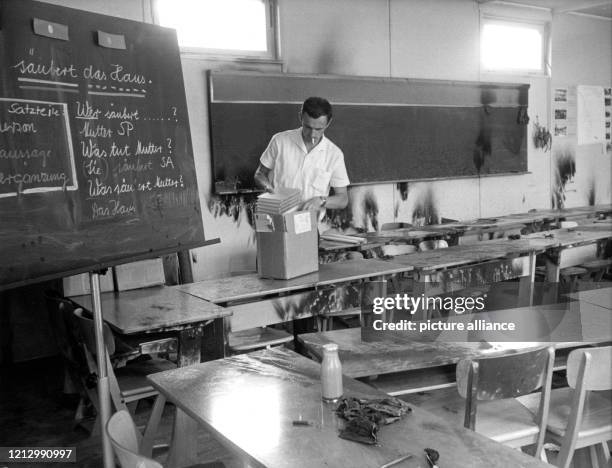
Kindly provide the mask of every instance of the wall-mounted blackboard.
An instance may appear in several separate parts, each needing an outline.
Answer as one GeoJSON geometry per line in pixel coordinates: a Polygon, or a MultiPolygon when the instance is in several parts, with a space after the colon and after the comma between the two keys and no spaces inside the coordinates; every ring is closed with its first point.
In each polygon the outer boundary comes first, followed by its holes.
{"type": "Polygon", "coordinates": [[[0,289],[195,247],[205,243],[194,165],[180,58],[174,30],[27,0],[6,0],[1,2],[0,63],[0,289]]]}
{"type": "Polygon", "coordinates": [[[483,174],[519,173],[527,171],[526,112],[528,101],[528,85],[397,79],[367,78],[228,72],[210,72],[209,80],[210,128],[216,193],[235,192],[254,188],[253,175],[261,155],[274,133],[299,126],[298,115],[301,103],[307,96],[324,96],[333,103],[334,120],[325,134],[343,150],[350,180],[354,184],[436,178],[475,176],[483,174]]]}

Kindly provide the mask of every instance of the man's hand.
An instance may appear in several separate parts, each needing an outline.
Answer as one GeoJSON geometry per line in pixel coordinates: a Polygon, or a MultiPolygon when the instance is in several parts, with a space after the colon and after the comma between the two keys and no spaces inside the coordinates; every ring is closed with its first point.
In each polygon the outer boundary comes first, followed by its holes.
{"type": "Polygon", "coordinates": [[[318,211],[325,208],[326,201],[325,197],[316,196],[304,202],[303,202],[299,209],[301,210],[318,211]]]}

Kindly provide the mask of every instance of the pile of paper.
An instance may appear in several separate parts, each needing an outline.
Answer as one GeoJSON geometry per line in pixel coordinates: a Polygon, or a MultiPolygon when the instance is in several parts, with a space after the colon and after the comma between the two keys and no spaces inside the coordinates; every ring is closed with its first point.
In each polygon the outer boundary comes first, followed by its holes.
{"type": "Polygon", "coordinates": [[[301,202],[300,189],[281,188],[273,193],[265,193],[259,196],[256,207],[256,211],[269,214],[283,214],[296,209],[301,202]]]}

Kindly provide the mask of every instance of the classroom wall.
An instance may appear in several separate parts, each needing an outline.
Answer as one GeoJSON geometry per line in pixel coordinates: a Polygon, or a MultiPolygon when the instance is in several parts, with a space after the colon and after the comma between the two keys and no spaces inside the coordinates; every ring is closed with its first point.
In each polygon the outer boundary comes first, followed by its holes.
{"type": "MultiPolygon", "coordinates": [[[[206,71],[212,69],[256,69],[276,72],[443,79],[522,82],[530,84],[529,116],[550,128],[550,86],[584,84],[612,86],[611,21],[565,14],[552,17],[552,78],[488,75],[481,73],[479,65],[479,5],[472,0],[279,0],[282,64],[235,63],[209,60],[191,55],[182,56],[183,70],[206,237],[220,237],[221,244],[193,250],[195,280],[226,275],[232,272],[255,269],[255,236],[249,221],[249,210],[254,198],[248,196],[218,197],[211,193],[211,160],[208,128],[206,71]]],[[[553,152],[536,149],[531,141],[532,124],[528,128],[528,161],[530,174],[394,184],[379,184],[351,187],[349,208],[341,220],[357,228],[375,229],[390,221],[429,222],[442,218],[465,219],[550,207],[556,172],[553,152]]],[[[580,147],[577,151],[576,174],[567,187],[566,206],[585,205],[591,177],[596,177],[597,203],[610,203],[610,154],[580,147]]],[[[137,20],[152,21],[149,0],[46,0],[49,2],[137,20]]],[[[537,13],[530,9],[505,7],[504,13],[528,17],[537,13]]],[[[299,125],[297,121],[287,123],[288,128],[299,125]]]]}
{"type": "MultiPolygon", "coordinates": [[[[552,78],[486,75],[479,69],[479,6],[472,0],[279,0],[282,59],[281,63],[233,62],[205,59],[201,56],[183,55],[182,65],[206,238],[221,238],[221,244],[192,250],[194,278],[198,280],[252,270],[255,266],[255,235],[248,218],[254,197],[217,197],[211,191],[211,160],[208,124],[206,72],[212,69],[253,70],[295,73],[510,82],[530,83],[528,115],[551,128],[551,89],[558,86],[592,85],[612,87],[612,21],[566,14],[552,17],[551,66],[552,78]]],[[[551,207],[551,193],[557,189],[558,165],[556,152],[536,149],[531,141],[532,124],[528,128],[528,174],[393,184],[379,184],[350,187],[350,207],[334,221],[369,230],[378,229],[386,222],[405,221],[419,224],[435,222],[441,218],[466,219],[551,207]]],[[[40,326],[44,320],[41,304],[30,304],[25,299],[34,297],[33,290],[2,297],[2,310],[10,310],[10,314],[0,314],[0,363],[30,359],[54,353],[54,344],[47,327],[40,326]]],[[[592,202],[610,204],[611,154],[596,145],[572,148],[576,168],[562,188],[565,206],[578,206],[592,202]]],[[[139,21],[152,22],[151,0],[41,0],[46,2],[139,21]]],[[[530,16],[536,14],[534,10],[504,6],[506,14],[530,16]]],[[[287,127],[298,126],[297,119],[287,127]]]]}
{"type": "MultiPolygon", "coordinates": [[[[552,54],[552,72],[551,85],[552,89],[559,87],[571,88],[577,85],[588,85],[610,87],[612,82],[612,21],[575,15],[557,15],[553,17],[552,54]]],[[[612,173],[612,151],[601,144],[576,146],[576,138],[555,138],[553,142],[551,169],[552,186],[551,190],[566,207],[580,206],[592,203],[610,203],[612,199],[611,187],[612,173]],[[575,170],[568,173],[568,165],[561,163],[566,156],[575,162],[575,170]],[[564,174],[568,180],[562,184],[564,174]]]]}

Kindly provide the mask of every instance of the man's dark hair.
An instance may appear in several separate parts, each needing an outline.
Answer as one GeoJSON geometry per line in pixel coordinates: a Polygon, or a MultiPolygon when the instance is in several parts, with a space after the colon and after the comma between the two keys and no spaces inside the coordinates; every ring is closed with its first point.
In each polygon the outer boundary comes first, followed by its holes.
{"type": "Polygon", "coordinates": [[[332,118],[332,107],[330,103],[326,99],[319,97],[308,97],[304,102],[302,106],[301,113],[307,113],[311,117],[316,119],[322,116],[327,116],[328,123],[332,118]]]}

